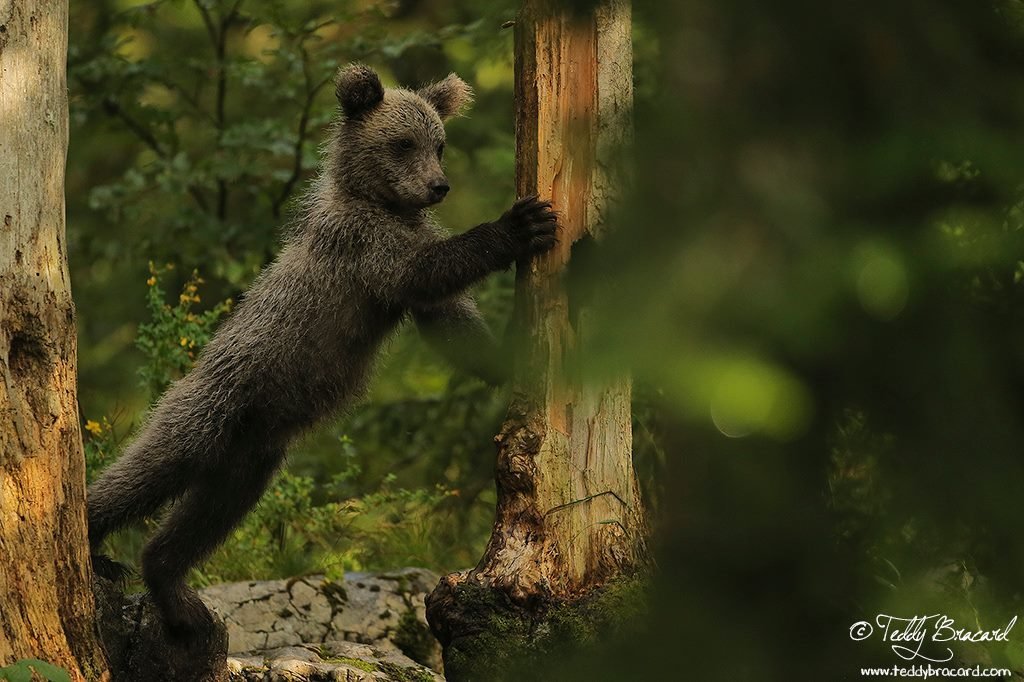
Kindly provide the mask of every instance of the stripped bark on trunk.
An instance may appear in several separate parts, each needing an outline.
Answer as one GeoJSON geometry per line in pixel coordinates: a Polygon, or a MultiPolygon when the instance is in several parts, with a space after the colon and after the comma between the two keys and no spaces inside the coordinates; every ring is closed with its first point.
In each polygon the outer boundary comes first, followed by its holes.
{"type": "Polygon", "coordinates": [[[590,13],[577,13],[542,0],[527,0],[517,22],[515,83],[518,196],[534,194],[551,199],[559,215],[559,245],[546,255],[519,264],[517,271],[517,322],[524,332],[512,403],[499,436],[497,474],[498,500],[495,526],[483,558],[471,573],[447,575],[431,597],[428,616],[443,645],[468,634],[473,628],[487,627],[468,616],[461,588],[472,585],[500,593],[512,607],[537,615],[551,604],[571,602],[644,565],[646,524],[631,459],[631,387],[628,377],[594,378],[581,372],[594,333],[587,307],[572,299],[565,283],[574,243],[593,238],[599,243],[607,209],[625,181],[615,157],[630,135],[632,96],[632,64],[630,4],[623,0],[606,0],[590,13]]]}

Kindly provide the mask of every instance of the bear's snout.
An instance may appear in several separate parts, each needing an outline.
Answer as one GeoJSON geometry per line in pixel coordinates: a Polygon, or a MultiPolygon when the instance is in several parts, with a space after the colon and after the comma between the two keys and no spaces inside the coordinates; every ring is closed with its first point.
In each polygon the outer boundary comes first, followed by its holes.
{"type": "Polygon", "coordinates": [[[428,187],[433,202],[436,203],[442,201],[450,190],[450,186],[446,178],[441,178],[430,183],[428,187]]]}

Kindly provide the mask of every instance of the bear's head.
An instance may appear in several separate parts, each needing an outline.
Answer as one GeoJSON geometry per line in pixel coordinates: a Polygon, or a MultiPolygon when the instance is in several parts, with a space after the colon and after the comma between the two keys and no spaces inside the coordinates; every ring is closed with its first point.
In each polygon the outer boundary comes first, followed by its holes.
{"type": "Polygon", "coordinates": [[[403,209],[420,209],[440,202],[448,192],[449,185],[441,165],[445,143],[444,121],[461,113],[472,100],[472,89],[454,73],[441,81],[417,90],[383,88],[377,73],[364,65],[350,65],[339,70],[336,80],[336,93],[343,115],[338,135],[335,160],[338,177],[348,191],[366,199],[403,209]]]}

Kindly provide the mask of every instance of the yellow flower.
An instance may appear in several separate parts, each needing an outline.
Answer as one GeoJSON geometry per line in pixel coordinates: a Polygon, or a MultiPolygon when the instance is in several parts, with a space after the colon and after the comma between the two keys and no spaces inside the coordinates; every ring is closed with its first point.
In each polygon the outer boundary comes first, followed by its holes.
{"type": "Polygon", "coordinates": [[[180,344],[182,347],[186,347],[189,343],[189,339],[188,338],[184,336],[180,338],[180,344]]]}
{"type": "Polygon", "coordinates": [[[95,436],[98,437],[102,435],[103,428],[97,421],[91,420],[87,420],[85,427],[86,430],[95,436]]]}
{"type": "Polygon", "coordinates": [[[156,283],[156,278],[151,276],[147,281],[147,285],[151,287],[155,285],[156,283]]]}

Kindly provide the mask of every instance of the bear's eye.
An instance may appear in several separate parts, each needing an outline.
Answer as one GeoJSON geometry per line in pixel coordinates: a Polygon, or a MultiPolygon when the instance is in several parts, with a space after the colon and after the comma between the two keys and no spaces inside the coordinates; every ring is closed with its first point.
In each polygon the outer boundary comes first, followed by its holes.
{"type": "Polygon", "coordinates": [[[396,147],[403,152],[407,152],[413,150],[415,146],[415,144],[413,140],[409,138],[402,138],[396,143],[396,147]]]}
{"type": "Polygon", "coordinates": [[[437,155],[440,160],[443,156],[444,151],[445,147],[444,143],[442,143],[438,145],[437,150],[437,155]]]}

